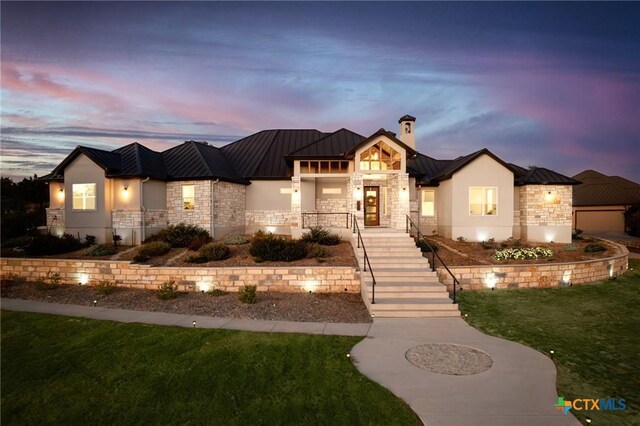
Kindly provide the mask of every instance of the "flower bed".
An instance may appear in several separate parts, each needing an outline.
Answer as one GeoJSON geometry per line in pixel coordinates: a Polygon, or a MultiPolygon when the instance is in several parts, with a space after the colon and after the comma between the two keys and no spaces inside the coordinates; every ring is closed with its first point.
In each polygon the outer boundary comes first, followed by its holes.
{"type": "Polygon", "coordinates": [[[551,249],[540,247],[536,247],[532,248],[508,248],[497,250],[493,256],[494,260],[512,260],[533,259],[537,259],[541,257],[546,258],[553,256],[553,252],[551,249]]]}

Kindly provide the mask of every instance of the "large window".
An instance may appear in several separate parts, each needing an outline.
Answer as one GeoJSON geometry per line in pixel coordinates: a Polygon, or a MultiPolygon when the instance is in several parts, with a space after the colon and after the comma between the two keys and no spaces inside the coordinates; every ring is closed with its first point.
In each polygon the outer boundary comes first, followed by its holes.
{"type": "Polygon", "coordinates": [[[487,216],[497,215],[497,187],[470,187],[469,192],[469,203],[470,215],[487,216]]]}
{"type": "Polygon", "coordinates": [[[182,188],[183,210],[193,210],[195,207],[195,185],[183,185],[182,188]]]}
{"type": "Polygon", "coordinates": [[[433,217],[435,214],[435,190],[422,190],[421,211],[421,216],[433,217]]]}
{"type": "Polygon", "coordinates": [[[384,142],[380,142],[363,151],[360,155],[360,170],[401,170],[401,153],[395,150],[384,142]]]}
{"type": "Polygon", "coordinates": [[[83,183],[81,184],[72,184],[72,189],[73,201],[72,210],[96,210],[96,183],[83,183]]]}
{"type": "Polygon", "coordinates": [[[349,169],[349,161],[324,161],[326,160],[318,161],[300,161],[300,173],[322,174],[329,173],[333,174],[338,173],[348,173],[349,169]]]}

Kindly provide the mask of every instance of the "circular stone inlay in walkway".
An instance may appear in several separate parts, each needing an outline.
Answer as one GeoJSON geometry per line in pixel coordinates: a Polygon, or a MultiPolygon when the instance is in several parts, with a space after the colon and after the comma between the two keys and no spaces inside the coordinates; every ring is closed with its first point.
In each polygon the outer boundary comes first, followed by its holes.
{"type": "Polygon", "coordinates": [[[491,367],[493,362],[490,356],[484,352],[470,347],[450,344],[423,344],[410,349],[406,352],[405,357],[409,362],[418,367],[428,371],[442,374],[455,375],[471,375],[480,373],[487,370],[491,367]]]}

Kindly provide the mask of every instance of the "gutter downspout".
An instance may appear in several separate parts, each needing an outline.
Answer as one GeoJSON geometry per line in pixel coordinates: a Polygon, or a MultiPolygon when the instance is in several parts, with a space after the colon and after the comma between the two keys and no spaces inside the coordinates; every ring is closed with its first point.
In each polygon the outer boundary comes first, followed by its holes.
{"type": "Polygon", "coordinates": [[[214,215],[215,210],[214,189],[214,185],[218,183],[219,183],[219,179],[214,180],[216,181],[211,181],[211,213],[210,211],[211,217],[210,223],[211,237],[213,239],[215,239],[215,231],[214,224],[215,226],[214,215]]]}
{"type": "Polygon", "coordinates": [[[145,224],[146,209],[144,205],[144,201],[143,184],[151,179],[148,177],[143,180],[140,181],[140,207],[142,212],[141,225],[141,244],[145,239],[146,235],[145,234],[146,222],[145,224]]]}

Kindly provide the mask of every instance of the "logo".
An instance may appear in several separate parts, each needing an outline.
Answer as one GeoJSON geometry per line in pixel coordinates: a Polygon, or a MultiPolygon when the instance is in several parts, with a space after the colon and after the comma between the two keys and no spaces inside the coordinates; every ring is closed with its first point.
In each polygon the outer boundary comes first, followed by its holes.
{"type": "Polygon", "coordinates": [[[597,398],[599,399],[585,398],[575,399],[572,401],[565,400],[563,396],[558,396],[557,403],[553,406],[559,411],[563,411],[563,414],[567,414],[571,409],[578,411],[622,411],[626,410],[626,402],[624,398],[597,398]]]}

